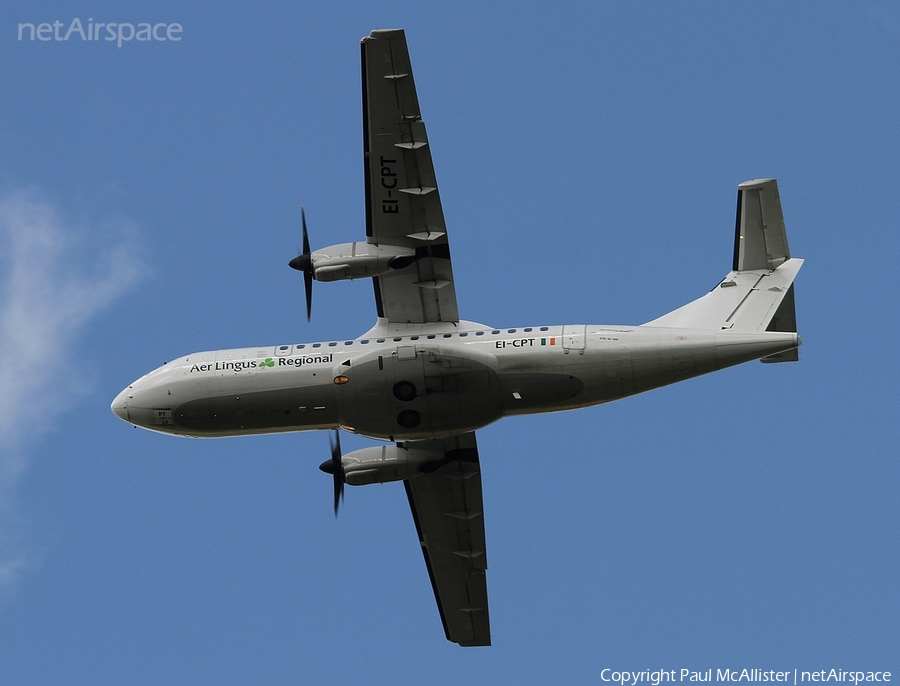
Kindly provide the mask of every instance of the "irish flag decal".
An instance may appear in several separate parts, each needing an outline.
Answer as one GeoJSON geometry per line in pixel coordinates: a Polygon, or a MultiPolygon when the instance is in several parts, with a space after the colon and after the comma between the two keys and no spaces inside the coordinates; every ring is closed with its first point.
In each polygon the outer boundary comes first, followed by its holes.
{"type": "Polygon", "coordinates": [[[552,345],[550,346],[556,345],[556,339],[557,338],[554,337],[550,338],[541,338],[541,343],[540,343],[542,346],[547,345],[552,345]]]}

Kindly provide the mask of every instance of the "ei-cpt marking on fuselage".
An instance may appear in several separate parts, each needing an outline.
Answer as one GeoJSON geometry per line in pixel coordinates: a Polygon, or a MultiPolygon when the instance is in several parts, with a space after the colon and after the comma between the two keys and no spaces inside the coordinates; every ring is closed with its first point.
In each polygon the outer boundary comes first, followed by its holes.
{"type": "MultiPolygon", "coordinates": [[[[528,338],[525,339],[499,340],[495,342],[495,347],[498,349],[503,349],[507,347],[517,348],[534,347],[536,338],[528,338]]],[[[555,339],[550,339],[550,345],[555,345],[555,339]]],[[[543,341],[546,339],[540,339],[543,341]]],[[[545,343],[541,343],[543,346],[545,343]]]]}
{"type": "Polygon", "coordinates": [[[541,346],[557,346],[557,337],[545,337],[539,339],[535,338],[519,339],[508,339],[495,341],[495,348],[500,349],[505,349],[509,347],[516,348],[527,348],[541,346]]]}

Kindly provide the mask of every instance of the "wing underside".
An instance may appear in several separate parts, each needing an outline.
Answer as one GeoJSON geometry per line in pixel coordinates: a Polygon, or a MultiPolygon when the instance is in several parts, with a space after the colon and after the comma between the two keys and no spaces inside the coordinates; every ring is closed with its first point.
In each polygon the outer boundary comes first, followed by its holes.
{"type": "Polygon", "coordinates": [[[434,470],[404,482],[417,532],[447,639],[462,646],[490,646],[490,631],[486,579],[487,564],[480,469],[474,431],[451,438],[429,443],[427,447],[420,443],[414,444],[417,449],[435,449],[435,460],[429,464],[434,470]]]}
{"type": "Polygon", "coordinates": [[[422,121],[404,32],[400,30],[379,30],[362,40],[363,109],[367,239],[369,243],[400,246],[415,249],[415,257],[396,264],[398,268],[374,278],[377,315],[395,323],[454,322],[459,320],[445,223],[425,127],[422,121]]]}

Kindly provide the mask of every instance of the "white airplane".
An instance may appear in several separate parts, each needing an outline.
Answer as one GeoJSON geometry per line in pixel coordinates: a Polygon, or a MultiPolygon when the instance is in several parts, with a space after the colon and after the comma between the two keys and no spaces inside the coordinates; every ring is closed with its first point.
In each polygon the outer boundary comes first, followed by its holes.
{"type": "Polygon", "coordinates": [[[403,480],[447,639],[463,646],[491,645],[486,580],[487,564],[480,470],[475,431],[505,416],[557,411],[603,403],[755,359],[772,362],[798,360],[793,281],[803,261],[790,257],[776,180],[762,179],[739,184],[733,269],[709,294],[643,325],[594,325],[530,326],[501,329],[459,319],[447,234],[425,128],[420,112],[403,30],[378,30],[362,40],[366,240],[310,252],[304,217],[304,250],[290,265],[304,272],[309,317],[312,281],[373,278],[377,324],[360,337],[346,340],[193,353],[163,365],[129,385],[112,403],[112,412],[129,423],[155,431],[182,436],[215,437],[307,430],[343,430],[391,443],[341,454],[339,440],[332,442],[332,458],[320,467],[334,476],[335,515],[346,484],[355,485],[403,480]]]}

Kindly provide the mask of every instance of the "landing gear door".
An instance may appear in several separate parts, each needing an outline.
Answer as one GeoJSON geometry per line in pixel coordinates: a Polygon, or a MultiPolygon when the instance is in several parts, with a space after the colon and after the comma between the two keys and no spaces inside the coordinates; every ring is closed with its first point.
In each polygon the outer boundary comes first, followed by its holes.
{"type": "Polygon", "coordinates": [[[573,353],[584,354],[585,348],[585,335],[586,325],[565,325],[563,328],[563,347],[564,353],[568,354],[573,353]]]}

